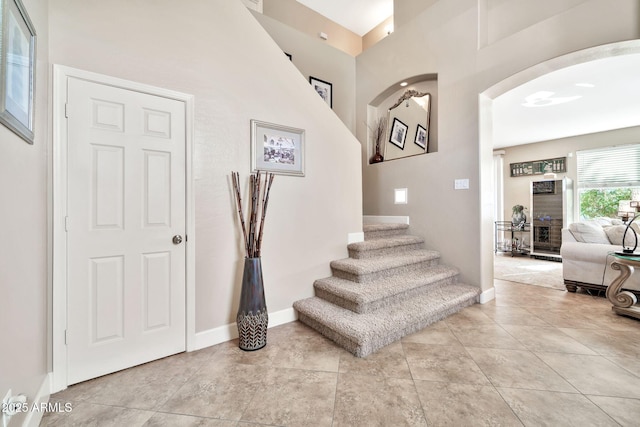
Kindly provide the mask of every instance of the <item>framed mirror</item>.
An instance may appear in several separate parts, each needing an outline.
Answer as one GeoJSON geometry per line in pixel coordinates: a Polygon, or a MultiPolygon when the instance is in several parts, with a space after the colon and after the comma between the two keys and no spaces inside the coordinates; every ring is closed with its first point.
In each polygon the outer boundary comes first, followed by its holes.
{"type": "Polygon", "coordinates": [[[428,153],[430,121],[431,94],[414,90],[407,90],[388,111],[386,140],[384,151],[384,161],[428,153]]]}

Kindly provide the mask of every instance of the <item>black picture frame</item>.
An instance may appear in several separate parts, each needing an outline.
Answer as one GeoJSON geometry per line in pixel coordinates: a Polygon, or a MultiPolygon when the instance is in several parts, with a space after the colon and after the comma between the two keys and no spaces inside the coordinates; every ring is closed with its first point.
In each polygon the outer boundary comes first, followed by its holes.
{"type": "Polygon", "coordinates": [[[426,151],[427,151],[428,144],[427,129],[421,125],[419,124],[418,124],[416,129],[415,140],[414,138],[414,143],[426,151]]]}
{"type": "Polygon", "coordinates": [[[405,141],[407,136],[408,126],[396,117],[394,118],[390,133],[389,134],[389,141],[400,149],[404,150],[405,141]]]}
{"type": "Polygon", "coordinates": [[[309,81],[313,88],[328,105],[332,109],[332,83],[310,76],[309,81]]]}
{"type": "Polygon", "coordinates": [[[36,32],[24,6],[20,0],[0,0],[0,38],[1,42],[0,49],[1,56],[0,61],[0,122],[30,144],[34,143],[34,111],[36,32]]]}

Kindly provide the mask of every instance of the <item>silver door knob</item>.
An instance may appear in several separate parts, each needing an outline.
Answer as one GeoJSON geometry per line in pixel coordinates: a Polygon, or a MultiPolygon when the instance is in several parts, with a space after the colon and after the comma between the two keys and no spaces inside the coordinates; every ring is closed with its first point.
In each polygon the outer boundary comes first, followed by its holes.
{"type": "Polygon", "coordinates": [[[172,241],[175,245],[181,244],[183,240],[182,236],[178,235],[174,235],[176,236],[173,236],[172,241]]]}

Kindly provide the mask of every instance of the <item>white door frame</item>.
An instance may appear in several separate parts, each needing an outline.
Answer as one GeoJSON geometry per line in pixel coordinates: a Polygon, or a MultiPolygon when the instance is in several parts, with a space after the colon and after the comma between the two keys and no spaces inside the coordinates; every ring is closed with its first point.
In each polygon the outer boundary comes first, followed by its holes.
{"type": "Polygon", "coordinates": [[[51,158],[51,196],[49,200],[49,210],[51,217],[51,276],[52,290],[49,303],[52,310],[50,320],[51,370],[51,394],[67,388],[67,350],[65,342],[65,335],[67,327],[67,249],[65,225],[65,219],[67,215],[67,121],[65,117],[68,78],[76,78],[88,81],[184,102],[186,115],[185,120],[186,151],[185,155],[186,169],[186,237],[186,298],[186,351],[195,350],[195,215],[194,211],[195,203],[193,180],[193,129],[194,99],[192,95],[169,90],[55,64],[53,68],[52,119],[53,132],[51,158]]]}

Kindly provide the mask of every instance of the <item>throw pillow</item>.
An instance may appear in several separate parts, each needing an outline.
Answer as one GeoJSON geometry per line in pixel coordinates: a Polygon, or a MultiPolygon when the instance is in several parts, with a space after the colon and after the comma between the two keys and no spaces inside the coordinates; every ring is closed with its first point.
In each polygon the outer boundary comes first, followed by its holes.
{"type": "MultiPolygon", "coordinates": [[[[623,236],[627,226],[621,225],[614,225],[616,226],[606,227],[605,232],[611,244],[620,246],[624,245],[622,243],[623,236]]],[[[632,233],[627,233],[626,239],[627,247],[633,239],[632,233]]]]}
{"type": "MultiPolygon", "coordinates": [[[[622,241],[626,228],[626,225],[615,225],[610,227],[606,227],[604,230],[612,245],[624,246],[622,241]]],[[[624,247],[632,247],[635,245],[635,238],[632,232],[630,230],[626,235],[624,247]]],[[[630,226],[633,228],[637,235],[640,234],[640,226],[639,228],[635,222],[630,226]]]]}
{"type": "Polygon", "coordinates": [[[602,226],[597,221],[584,221],[570,224],[568,228],[578,242],[589,243],[611,244],[602,226]]]}

